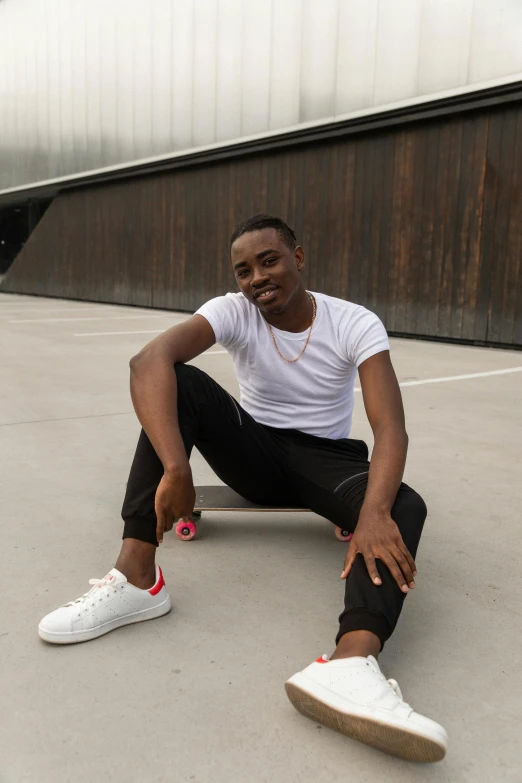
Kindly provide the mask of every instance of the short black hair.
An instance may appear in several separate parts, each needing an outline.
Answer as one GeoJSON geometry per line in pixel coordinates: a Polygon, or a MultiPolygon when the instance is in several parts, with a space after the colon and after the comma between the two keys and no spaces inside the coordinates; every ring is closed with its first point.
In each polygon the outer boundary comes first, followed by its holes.
{"type": "Polygon", "coordinates": [[[297,241],[294,231],[281,218],[261,213],[253,216],[238,225],[235,229],[230,239],[230,246],[243,234],[268,228],[273,228],[278,232],[284,242],[291,250],[295,249],[297,241]]]}

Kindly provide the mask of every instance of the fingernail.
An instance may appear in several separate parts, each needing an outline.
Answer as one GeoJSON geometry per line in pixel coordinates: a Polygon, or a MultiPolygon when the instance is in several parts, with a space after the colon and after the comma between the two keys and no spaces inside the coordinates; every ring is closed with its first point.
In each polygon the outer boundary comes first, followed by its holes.
{"type": "Polygon", "coordinates": [[[411,582],[409,586],[411,587],[409,588],[413,588],[412,589],[416,587],[416,586],[415,582],[411,582]]]}
{"type": "Polygon", "coordinates": [[[380,585],[382,583],[380,578],[374,578],[374,583],[380,585]]]}
{"type": "Polygon", "coordinates": [[[409,591],[409,589],[407,585],[403,585],[402,588],[403,592],[405,592],[405,593],[409,591]]]}

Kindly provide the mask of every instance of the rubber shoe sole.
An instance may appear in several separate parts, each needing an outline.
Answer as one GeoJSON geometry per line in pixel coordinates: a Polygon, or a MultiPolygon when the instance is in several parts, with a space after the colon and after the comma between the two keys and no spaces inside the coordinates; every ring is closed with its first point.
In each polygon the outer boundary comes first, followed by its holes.
{"type": "MultiPolygon", "coordinates": [[[[295,708],[303,715],[325,726],[386,753],[408,761],[423,762],[436,762],[442,760],[446,754],[445,739],[441,737],[439,742],[401,726],[383,722],[357,713],[349,713],[322,700],[305,689],[308,683],[312,682],[298,673],[284,684],[289,699],[295,708]]],[[[336,697],[330,691],[314,682],[314,690],[323,690],[322,695],[330,701],[336,697]]]]}
{"type": "Polygon", "coordinates": [[[69,632],[48,632],[39,625],[38,632],[41,639],[47,642],[57,644],[73,644],[88,641],[97,638],[123,626],[156,618],[167,614],[171,609],[171,600],[168,594],[167,598],[161,603],[153,607],[129,614],[103,624],[94,628],[81,631],[69,632]]]}

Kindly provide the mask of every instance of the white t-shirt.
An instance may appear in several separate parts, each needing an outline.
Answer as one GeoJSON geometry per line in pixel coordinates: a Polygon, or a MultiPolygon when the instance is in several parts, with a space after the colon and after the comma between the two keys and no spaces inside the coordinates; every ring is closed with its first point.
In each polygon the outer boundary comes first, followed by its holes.
{"type": "MultiPolygon", "coordinates": [[[[332,439],[349,437],[354,401],[354,385],[359,365],[374,354],[390,349],[387,334],[379,318],[364,307],[320,293],[312,292],[317,304],[317,312],[310,340],[304,354],[297,362],[290,364],[282,360],[275,350],[267,324],[259,310],[240,293],[230,293],[208,301],[197,312],[211,324],[217,341],[226,348],[232,358],[240,389],[240,403],[258,422],[276,428],[295,429],[314,435],[332,439]]],[[[287,332],[272,327],[280,352],[287,358],[295,358],[301,351],[309,331],[298,333],[287,332]]]]}

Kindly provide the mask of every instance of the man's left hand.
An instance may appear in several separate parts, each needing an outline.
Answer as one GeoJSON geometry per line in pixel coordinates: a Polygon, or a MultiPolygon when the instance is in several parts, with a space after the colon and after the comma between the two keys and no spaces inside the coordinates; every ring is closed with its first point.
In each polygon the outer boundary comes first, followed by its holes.
{"type": "Polygon", "coordinates": [[[349,574],[356,557],[359,553],[363,555],[370,577],[376,586],[382,584],[375,562],[377,558],[386,565],[393,576],[402,592],[407,593],[409,589],[415,587],[414,579],[417,573],[415,562],[403,541],[398,528],[389,513],[384,512],[366,511],[363,507],[347,553],[341,578],[346,579],[349,574]]]}

